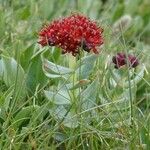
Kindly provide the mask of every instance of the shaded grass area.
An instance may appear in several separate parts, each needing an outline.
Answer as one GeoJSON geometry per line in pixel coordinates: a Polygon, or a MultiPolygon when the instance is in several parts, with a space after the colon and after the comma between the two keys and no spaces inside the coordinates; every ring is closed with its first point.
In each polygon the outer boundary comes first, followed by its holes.
{"type": "Polygon", "coordinates": [[[112,0],[87,0],[83,1],[75,0],[35,0],[28,0],[24,1],[16,0],[0,0],[0,98],[0,148],[5,149],[101,149],[150,149],[150,65],[149,67],[150,59],[150,21],[149,17],[150,13],[150,2],[147,0],[124,1],[120,0],[110,1],[112,0]],[[84,52],[82,58],[78,60],[70,55],[62,55],[60,49],[56,47],[50,47],[42,48],[37,44],[38,36],[38,32],[44,24],[60,17],[70,15],[70,13],[81,13],[98,22],[104,29],[104,37],[105,41],[103,47],[100,48],[100,54],[96,55],[84,52]],[[140,63],[136,69],[130,69],[126,67],[116,70],[111,62],[112,56],[121,51],[130,54],[136,55],[140,63]]]}

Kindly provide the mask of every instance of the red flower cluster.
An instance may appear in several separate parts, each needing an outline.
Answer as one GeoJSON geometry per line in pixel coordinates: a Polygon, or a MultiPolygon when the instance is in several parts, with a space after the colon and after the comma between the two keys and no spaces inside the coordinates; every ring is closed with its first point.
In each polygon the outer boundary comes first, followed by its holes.
{"type": "Polygon", "coordinates": [[[101,45],[103,44],[103,39],[102,35],[103,29],[97,26],[98,25],[94,22],[93,22],[86,17],[78,14],[75,14],[68,17],[61,19],[53,21],[52,23],[44,27],[39,33],[39,43],[43,46],[49,45],[50,46],[57,46],[63,49],[62,53],[72,53],[74,56],[79,53],[80,48],[82,47],[84,51],[90,52],[91,50],[95,53],[99,53],[98,52],[96,48],[101,45]]]}
{"type": "Polygon", "coordinates": [[[117,69],[121,67],[122,66],[126,65],[128,60],[130,67],[135,68],[139,63],[138,59],[134,56],[129,54],[126,59],[126,55],[123,53],[117,53],[117,55],[112,58],[113,63],[115,64],[115,68],[117,68],[117,69]]]}

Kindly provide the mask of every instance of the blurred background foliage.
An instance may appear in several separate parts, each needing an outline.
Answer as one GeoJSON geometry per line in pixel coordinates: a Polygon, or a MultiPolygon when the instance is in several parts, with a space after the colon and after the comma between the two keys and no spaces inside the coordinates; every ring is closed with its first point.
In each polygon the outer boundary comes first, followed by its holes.
{"type": "Polygon", "coordinates": [[[0,0],[0,140],[0,148],[6,149],[10,148],[17,149],[30,149],[47,149],[50,145],[52,149],[61,148],[77,148],[81,149],[100,148],[108,149],[117,147],[118,149],[124,147],[124,149],[129,148],[146,149],[150,149],[150,137],[149,132],[150,116],[149,112],[150,106],[150,52],[150,0],[66,0],[0,0]],[[104,37],[105,41],[104,45],[101,49],[100,55],[85,54],[81,61],[77,61],[69,55],[61,55],[61,50],[58,48],[41,48],[37,43],[39,30],[46,24],[54,20],[71,14],[72,13],[81,13],[98,22],[98,24],[104,28],[104,37]],[[111,63],[111,57],[120,51],[125,51],[135,54],[141,62],[136,70],[128,70],[126,67],[118,71],[114,69],[111,63]],[[130,114],[130,99],[134,100],[134,125],[132,129],[129,122],[130,114]],[[132,84],[128,86],[128,81],[128,73],[132,84]],[[72,82],[73,78],[70,74],[76,77],[75,83],[72,82]],[[79,103],[81,98],[83,105],[79,103]],[[76,70],[72,70],[74,65],[76,70]]]}

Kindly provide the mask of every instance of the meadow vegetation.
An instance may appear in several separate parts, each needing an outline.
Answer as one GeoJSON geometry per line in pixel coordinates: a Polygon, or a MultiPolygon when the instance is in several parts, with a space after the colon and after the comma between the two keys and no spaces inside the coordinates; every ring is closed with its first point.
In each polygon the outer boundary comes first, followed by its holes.
{"type": "Polygon", "coordinates": [[[49,150],[66,150],[106,150],[125,150],[129,149],[134,150],[150,150],[150,35],[150,0],[25,0],[0,0],[0,149],[5,150],[9,149],[12,150],[49,150]],[[81,55],[75,57],[70,54],[61,54],[62,49],[54,46],[48,46],[42,47],[38,42],[38,33],[44,25],[62,17],[68,16],[75,13],[82,14],[97,22],[103,29],[104,44],[99,47],[99,54],[95,54],[91,52],[82,51],[81,55]],[[116,69],[111,59],[119,52],[123,52],[127,55],[131,54],[137,57],[139,64],[134,68],[130,67],[129,63],[116,69]]]}

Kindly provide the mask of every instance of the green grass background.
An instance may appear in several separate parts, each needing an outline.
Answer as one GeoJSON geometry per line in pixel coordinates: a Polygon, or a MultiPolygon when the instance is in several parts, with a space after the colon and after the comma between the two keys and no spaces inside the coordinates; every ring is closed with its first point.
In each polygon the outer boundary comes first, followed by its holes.
{"type": "Polygon", "coordinates": [[[150,49],[150,0],[51,0],[0,0],[0,149],[5,150],[9,149],[16,150],[36,149],[43,150],[53,150],[57,149],[61,150],[65,149],[70,150],[98,150],[103,149],[124,150],[129,149],[150,150],[150,49]],[[100,26],[104,28],[104,44],[100,49],[100,54],[98,55],[83,53],[82,58],[77,59],[70,55],[61,55],[61,50],[56,47],[47,47],[43,48],[37,44],[38,38],[38,33],[44,24],[48,23],[55,19],[70,15],[72,13],[81,13],[98,22],[100,26]],[[130,69],[126,67],[116,70],[111,62],[112,56],[120,51],[136,55],[140,63],[136,69],[130,69]],[[128,17],[125,21],[120,18],[124,16],[128,17]]]}

